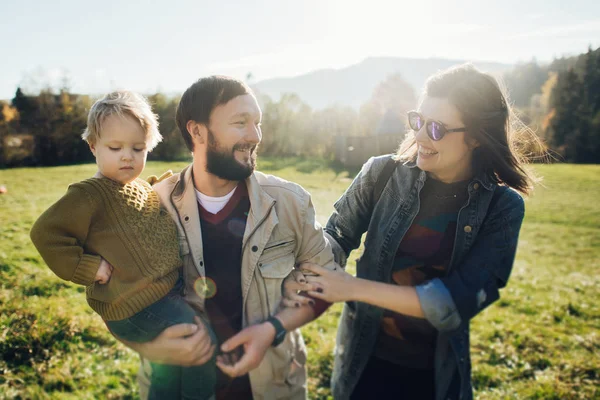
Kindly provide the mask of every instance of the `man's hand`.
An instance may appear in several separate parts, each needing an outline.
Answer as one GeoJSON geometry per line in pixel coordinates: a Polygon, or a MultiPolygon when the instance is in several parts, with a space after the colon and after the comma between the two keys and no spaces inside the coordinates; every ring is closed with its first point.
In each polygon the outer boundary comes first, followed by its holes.
{"type": "Polygon", "coordinates": [[[196,325],[192,324],[180,324],[172,326],[166,329],[152,341],[143,343],[134,343],[123,341],[126,345],[139,353],[143,357],[152,362],[175,365],[188,366],[203,365],[212,357],[216,348],[216,344],[212,344],[211,338],[204,325],[198,317],[195,317],[196,321],[196,325]]]}
{"type": "Polygon", "coordinates": [[[238,377],[246,374],[251,370],[257,367],[263,359],[266,352],[271,345],[275,337],[275,327],[270,323],[260,323],[246,328],[228,340],[221,346],[221,350],[226,353],[232,352],[239,346],[243,346],[244,352],[243,356],[233,364],[229,363],[225,356],[217,356],[217,365],[223,372],[231,377],[238,377]]]}
{"type": "Polygon", "coordinates": [[[101,257],[101,262],[98,270],[95,277],[94,281],[99,283],[101,284],[105,284],[109,281],[112,274],[112,272],[114,268],[112,265],[102,258],[101,257]]]}

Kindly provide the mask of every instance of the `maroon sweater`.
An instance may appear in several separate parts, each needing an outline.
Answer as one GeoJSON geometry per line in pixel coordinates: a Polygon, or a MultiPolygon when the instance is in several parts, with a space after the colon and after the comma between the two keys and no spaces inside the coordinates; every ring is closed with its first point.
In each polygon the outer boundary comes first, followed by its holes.
{"type": "MultiPolygon", "coordinates": [[[[233,195],[224,208],[216,214],[209,213],[199,204],[200,220],[201,224],[206,277],[209,287],[205,303],[206,310],[212,327],[217,337],[219,346],[242,329],[242,311],[243,303],[241,281],[242,242],[248,214],[250,207],[250,203],[245,182],[240,182],[233,195]]],[[[228,377],[218,370],[218,381],[216,394],[217,400],[252,399],[252,393],[248,374],[234,379],[228,377]]]]}

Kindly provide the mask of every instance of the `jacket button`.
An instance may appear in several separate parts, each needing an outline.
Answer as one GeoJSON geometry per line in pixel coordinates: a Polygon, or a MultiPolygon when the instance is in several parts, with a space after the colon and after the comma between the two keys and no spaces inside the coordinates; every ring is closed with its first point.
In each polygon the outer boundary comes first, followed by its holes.
{"type": "Polygon", "coordinates": [[[472,227],[468,225],[467,224],[464,228],[464,232],[466,233],[470,233],[472,231],[472,227]]]}
{"type": "Polygon", "coordinates": [[[255,244],[254,247],[253,245],[251,249],[252,251],[253,252],[257,252],[258,250],[258,248],[255,244]]]}
{"type": "Polygon", "coordinates": [[[202,268],[203,265],[203,261],[200,261],[199,264],[202,268]]]}
{"type": "Polygon", "coordinates": [[[189,221],[189,216],[185,216],[184,219],[186,222],[189,221]]]}
{"type": "Polygon", "coordinates": [[[478,190],[479,186],[480,186],[479,183],[475,183],[473,186],[474,190],[478,190]]]}

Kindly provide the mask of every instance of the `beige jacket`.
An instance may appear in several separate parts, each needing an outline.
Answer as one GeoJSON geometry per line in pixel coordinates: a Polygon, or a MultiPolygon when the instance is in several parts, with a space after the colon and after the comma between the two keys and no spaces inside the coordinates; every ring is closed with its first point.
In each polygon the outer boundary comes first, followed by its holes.
{"type": "MultiPolygon", "coordinates": [[[[242,256],[243,326],[260,323],[275,313],[281,299],[281,283],[298,262],[309,261],[331,269],[335,266],[330,244],[325,240],[321,226],[315,221],[315,211],[308,192],[298,185],[273,176],[255,172],[246,181],[251,205],[242,245],[242,256]]],[[[183,258],[186,300],[200,313],[204,313],[203,280],[197,278],[205,275],[200,222],[197,201],[192,178],[192,167],[188,166],[182,172],[159,183],[155,186],[163,204],[176,222],[179,230],[179,243],[183,258]]],[[[250,380],[255,400],[288,399],[306,399],[306,348],[299,329],[287,334],[284,342],[275,348],[270,348],[258,368],[250,372],[250,380]]],[[[149,366],[144,362],[139,374],[140,392],[143,399],[147,397],[149,366]]]]}

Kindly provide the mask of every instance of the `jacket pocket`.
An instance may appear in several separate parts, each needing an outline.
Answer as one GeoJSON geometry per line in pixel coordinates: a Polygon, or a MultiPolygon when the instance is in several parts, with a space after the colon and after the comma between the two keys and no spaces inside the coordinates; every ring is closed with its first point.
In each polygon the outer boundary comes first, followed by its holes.
{"type": "Polygon", "coordinates": [[[288,239],[274,240],[266,244],[260,257],[258,262],[265,262],[277,258],[281,256],[289,253],[293,253],[295,246],[295,240],[292,238],[286,238],[288,239]]]}
{"type": "Polygon", "coordinates": [[[270,315],[274,314],[281,299],[281,288],[283,280],[293,271],[295,264],[295,257],[294,253],[295,243],[293,240],[283,240],[275,242],[268,243],[258,261],[258,267],[264,286],[266,306],[270,315]]]}
{"type": "Polygon", "coordinates": [[[292,358],[285,374],[285,382],[290,386],[305,386],[307,377],[306,370],[307,354],[305,345],[301,335],[298,331],[288,333],[288,335],[294,335],[295,339],[292,345],[292,358]]]}

